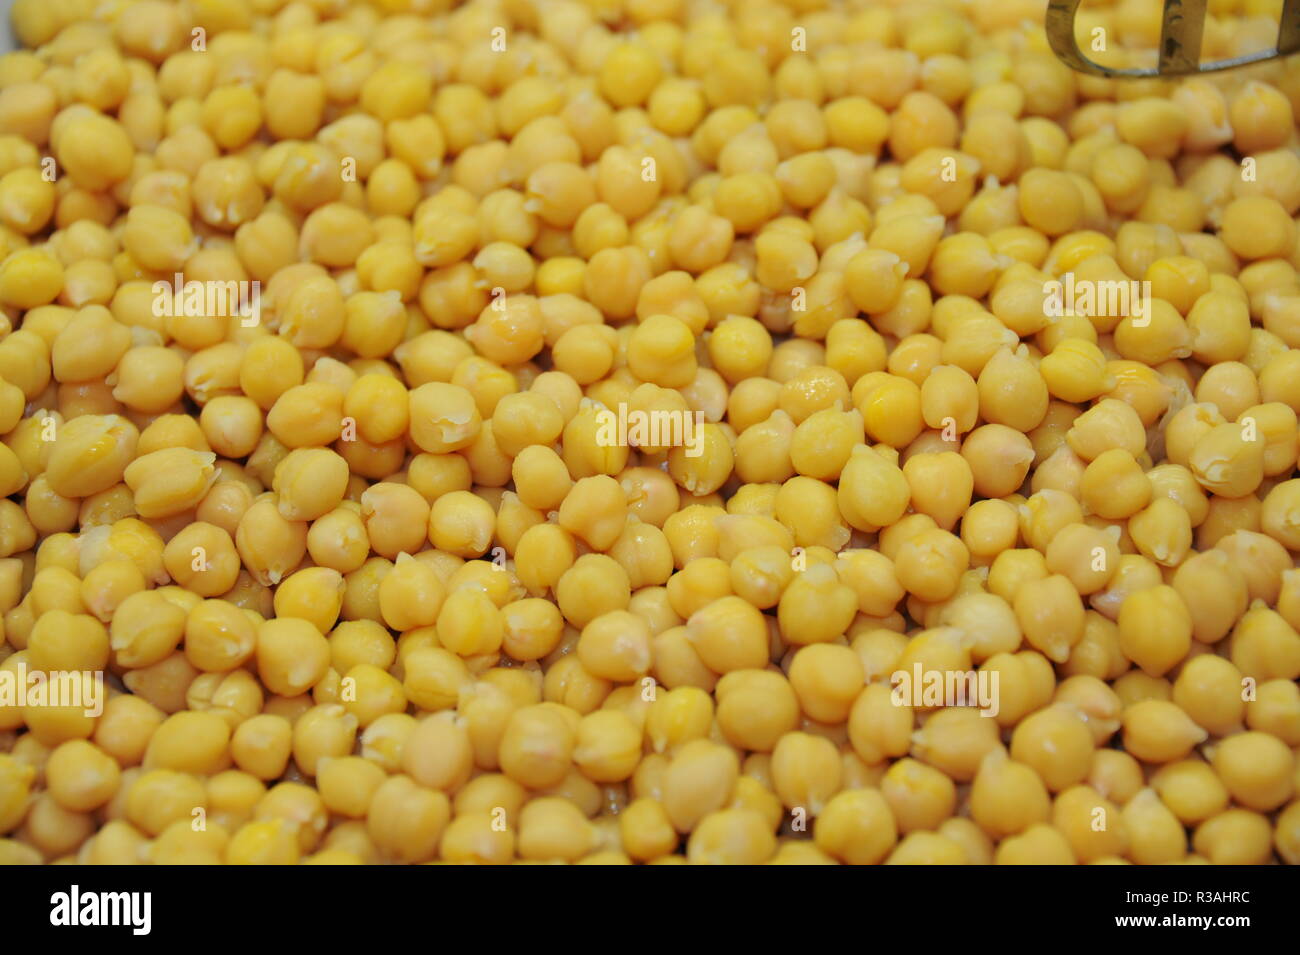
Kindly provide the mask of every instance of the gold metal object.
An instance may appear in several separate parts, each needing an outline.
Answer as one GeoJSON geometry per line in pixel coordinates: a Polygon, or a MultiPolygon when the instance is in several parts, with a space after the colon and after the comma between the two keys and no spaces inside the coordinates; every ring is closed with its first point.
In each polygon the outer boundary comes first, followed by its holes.
{"type": "Polygon", "coordinates": [[[1067,65],[1079,72],[1114,78],[1141,78],[1161,76],[1180,76],[1219,71],[1261,62],[1300,51],[1300,0],[1285,0],[1275,48],[1239,57],[1200,64],[1200,55],[1207,0],[1165,0],[1158,65],[1155,69],[1116,69],[1099,65],[1082,54],[1074,34],[1074,20],[1081,0],[1050,0],[1046,17],[1046,31],[1052,50],[1067,65]]]}

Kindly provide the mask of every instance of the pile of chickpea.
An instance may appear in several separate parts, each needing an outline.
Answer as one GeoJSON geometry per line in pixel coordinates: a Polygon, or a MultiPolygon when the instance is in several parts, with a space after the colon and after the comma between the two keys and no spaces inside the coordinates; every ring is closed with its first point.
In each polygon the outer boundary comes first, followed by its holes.
{"type": "MultiPolygon", "coordinates": [[[[24,49],[0,56],[0,864],[546,862],[755,864],[1300,863],[1300,479],[1295,478],[1300,427],[1300,58],[1189,80],[1112,81],[1071,73],[1048,50],[1040,0],[16,0],[11,21],[24,49]],[[995,690],[979,703],[898,693],[900,672],[995,690]],[[606,426],[613,411],[683,424],[621,443],[606,426]],[[1056,287],[1135,292],[1055,302],[1056,287]]],[[[1148,63],[1160,38],[1161,0],[1090,3],[1076,26],[1115,66],[1148,63]]],[[[1218,60],[1272,44],[1282,0],[1213,0],[1203,55],[1218,60]]]]}

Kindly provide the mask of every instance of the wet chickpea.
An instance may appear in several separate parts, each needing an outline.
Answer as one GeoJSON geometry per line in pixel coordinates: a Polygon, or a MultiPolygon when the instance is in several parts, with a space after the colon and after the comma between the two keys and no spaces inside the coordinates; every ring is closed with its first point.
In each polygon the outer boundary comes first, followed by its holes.
{"type": "Polygon", "coordinates": [[[1043,782],[1030,767],[1013,760],[1004,750],[995,749],[983,758],[972,785],[971,798],[971,817],[987,832],[997,838],[1018,834],[1036,822],[1046,821],[1050,812],[1049,798],[1043,782]]]}
{"type": "Polygon", "coordinates": [[[1285,803],[1294,792],[1294,756],[1284,742],[1268,734],[1252,731],[1228,736],[1215,746],[1211,764],[1235,801],[1245,807],[1259,811],[1269,811],[1285,803]]]}

